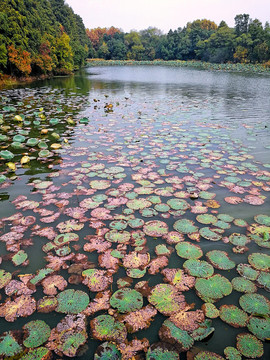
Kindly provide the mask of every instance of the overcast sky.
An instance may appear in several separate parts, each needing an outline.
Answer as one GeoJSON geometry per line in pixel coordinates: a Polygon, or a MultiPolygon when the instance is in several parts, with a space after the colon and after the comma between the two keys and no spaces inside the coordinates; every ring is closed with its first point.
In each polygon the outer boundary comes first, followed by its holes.
{"type": "Polygon", "coordinates": [[[75,13],[79,14],[82,18],[86,28],[107,27],[114,26],[128,32],[132,29],[140,30],[148,28],[150,26],[156,27],[167,33],[170,28],[174,30],[185,25],[189,21],[205,18],[214,21],[219,24],[221,20],[225,20],[229,26],[234,27],[234,15],[248,13],[252,19],[257,18],[264,24],[266,21],[270,21],[270,0],[65,0],[73,9],[75,13]]]}

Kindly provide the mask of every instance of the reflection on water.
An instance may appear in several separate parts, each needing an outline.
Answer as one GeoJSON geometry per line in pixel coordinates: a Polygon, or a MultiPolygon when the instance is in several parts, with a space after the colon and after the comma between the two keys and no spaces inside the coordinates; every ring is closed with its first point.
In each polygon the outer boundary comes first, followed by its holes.
{"type": "MultiPolygon", "coordinates": [[[[241,275],[238,264],[250,264],[252,253],[267,254],[269,246],[270,145],[269,140],[270,116],[269,77],[176,68],[148,67],[99,67],[83,70],[70,77],[61,77],[1,91],[0,113],[4,114],[1,126],[2,147],[14,152],[15,171],[7,170],[7,161],[2,161],[0,169],[8,178],[0,186],[0,231],[0,258],[1,268],[11,273],[17,281],[22,274],[37,274],[39,270],[47,267],[68,282],[66,289],[75,289],[89,294],[92,302],[97,293],[79,277],[82,271],[93,267],[107,271],[103,282],[111,275],[114,281],[108,287],[113,293],[124,283],[133,289],[141,281],[147,281],[151,288],[161,283],[167,283],[182,292],[188,304],[194,304],[194,310],[200,309],[205,302],[214,302],[218,309],[223,305],[239,305],[239,298],[244,294],[235,288],[225,295],[215,298],[194,290],[195,277],[188,275],[189,286],[176,277],[171,279],[162,268],[181,270],[191,254],[181,252],[177,242],[199,246],[203,253],[199,258],[212,264],[214,273],[231,280],[241,275]],[[14,150],[13,138],[17,133],[46,144],[51,154],[42,158],[39,146],[24,146],[14,150]],[[232,262],[232,266],[209,260],[211,250],[225,251],[232,262]],[[54,242],[56,235],[71,233],[79,234],[76,242],[68,241],[62,247],[54,242]],[[138,263],[137,254],[147,255],[147,263],[138,263]],[[21,157],[28,155],[30,162],[20,166],[21,157]],[[14,122],[14,115],[25,115],[20,123],[14,122]],[[21,261],[15,256],[19,250],[26,258],[21,261]],[[61,148],[52,148],[53,143],[61,144],[61,148]],[[101,242],[95,248],[95,241],[101,242]],[[105,246],[101,252],[98,246],[105,246]],[[130,266],[127,260],[136,264],[130,266]]],[[[194,342],[197,348],[216,352],[223,356],[225,346],[236,346],[236,335],[248,331],[246,326],[236,329],[218,317],[211,320],[215,331],[207,340],[194,342]]],[[[170,314],[144,294],[144,306],[151,302],[159,311],[150,327],[128,335],[128,340],[147,338],[151,344],[159,341],[159,329],[170,314]]],[[[1,332],[20,328],[31,320],[45,320],[53,329],[66,314],[52,310],[48,315],[35,311],[31,316],[18,318],[13,322],[4,320],[5,312],[0,319],[1,332]]],[[[100,341],[89,338],[82,358],[92,358],[100,341]]],[[[258,294],[268,297],[269,282],[261,283],[252,279],[258,294]]],[[[32,296],[37,301],[46,295],[44,283],[39,282],[32,296]]],[[[108,305],[100,312],[88,313],[88,321],[108,312],[108,305]]],[[[9,293],[4,285],[0,291],[2,304],[8,300],[9,293]]],[[[258,276],[265,276],[266,264],[257,265],[258,276]]],[[[263,359],[270,358],[269,344],[265,343],[263,359]]],[[[122,322],[124,317],[111,309],[109,313],[122,322]]],[[[16,292],[11,295],[12,300],[17,298],[16,292]]],[[[64,290],[56,289],[53,296],[64,290]]]]}

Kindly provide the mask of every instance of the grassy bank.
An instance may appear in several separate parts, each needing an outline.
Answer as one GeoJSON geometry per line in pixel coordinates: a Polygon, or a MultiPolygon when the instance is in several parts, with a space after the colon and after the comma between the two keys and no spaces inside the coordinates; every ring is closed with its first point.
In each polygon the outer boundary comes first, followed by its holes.
{"type": "Polygon", "coordinates": [[[240,72],[259,73],[270,74],[270,67],[262,64],[244,64],[240,63],[232,64],[234,63],[219,64],[197,61],[187,61],[177,60],[165,61],[161,60],[147,61],[121,60],[115,60],[93,59],[87,59],[88,66],[123,66],[146,65],[163,66],[186,67],[191,67],[201,69],[220,71],[240,72]]]}

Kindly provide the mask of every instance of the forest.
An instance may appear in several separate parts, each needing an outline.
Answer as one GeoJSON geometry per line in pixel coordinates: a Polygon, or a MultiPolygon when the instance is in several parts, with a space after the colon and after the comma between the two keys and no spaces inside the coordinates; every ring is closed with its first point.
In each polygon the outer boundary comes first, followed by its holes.
{"type": "Polygon", "coordinates": [[[37,75],[60,74],[68,74],[84,65],[87,58],[101,58],[107,60],[153,60],[157,59],[166,60],[195,60],[216,63],[262,63],[270,67],[270,23],[263,24],[257,19],[252,20],[248,14],[240,14],[235,16],[235,25],[232,29],[223,21],[218,25],[212,21],[205,19],[189,22],[182,28],[163,34],[161,30],[154,27],[139,31],[132,31],[126,33],[116,27],[104,28],[86,29],[80,16],[74,13],[71,7],[62,0],[1,0],[0,5],[0,73],[19,77],[37,75]]]}

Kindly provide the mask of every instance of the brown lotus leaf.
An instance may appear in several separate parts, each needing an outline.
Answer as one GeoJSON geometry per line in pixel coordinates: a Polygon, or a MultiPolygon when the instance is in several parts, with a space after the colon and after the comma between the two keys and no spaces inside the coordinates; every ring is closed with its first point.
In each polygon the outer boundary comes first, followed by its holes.
{"type": "Polygon", "coordinates": [[[111,269],[115,272],[118,270],[120,261],[119,259],[112,256],[111,254],[111,250],[108,250],[104,252],[98,257],[98,262],[101,268],[102,267],[107,269],[111,269]]]}
{"type": "Polygon", "coordinates": [[[225,197],[224,199],[227,203],[232,204],[238,204],[243,202],[243,199],[239,197],[233,196],[229,197],[225,197]]]}
{"type": "Polygon", "coordinates": [[[53,240],[58,234],[57,233],[54,229],[53,227],[49,227],[41,228],[39,226],[39,229],[37,229],[34,231],[32,231],[32,235],[37,235],[41,237],[45,237],[49,239],[49,240],[53,240]]]}
{"type": "Polygon", "coordinates": [[[250,250],[249,249],[249,248],[245,246],[236,246],[232,248],[232,251],[237,254],[242,254],[250,250]]]}
{"type": "Polygon", "coordinates": [[[194,311],[181,311],[175,314],[168,319],[173,322],[176,326],[185,331],[190,332],[194,331],[195,330],[200,326],[198,325],[206,319],[202,310],[196,310],[194,311]]]}
{"type": "Polygon", "coordinates": [[[192,276],[185,274],[183,270],[179,269],[175,269],[167,268],[161,271],[161,272],[164,276],[164,280],[172,285],[174,285],[178,290],[183,291],[187,291],[192,288],[194,287],[196,279],[192,276]]]}
{"type": "Polygon", "coordinates": [[[139,253],[135,251],[134,251],[124,257],[123,262],[123,266],[126,268],[142,268],[142,269],[148,264],[150,260],[150,256],[148,253],[144,254],[139,253]]]}
{"type": "Polygon", "coordinates": [[[207,200],[205,204],[207,207],[213,208],[215,209],[220,207],[221,206],[219,202],[215,200],[207,200]]]}
{"type": "Polygon", "coordinates": [[[163,236],[163,237],[169,245],[170,244],[177,244],[177,243],[185,240],[185,239],[184,235],[179,233],[180,232],[174,231],[172,231],[167,234],[168,235],[163,236]]]}
{"type": "Polygon", "coordinates": [[[86,343],[88,337],[86,329],[86,317],[82,313],[77,315],[67,315],[57,324],[56,328],[52,329],[50,336],[46,345],[47,348],[54,351],[57,355],[62,357],[64,355],[71,357],[75,357],[78,351],[78,347],[86,343]],[[72,341],[73,338],[78,341],[72,341]],[[69,339],[71,340],[69,345],[69,339]],[[79,336],[79,341],[77,340],[79,336]]]}
{"type": "Polygon", "coordinates": [[[74,254],[74,256],[72,260],[75,262],[73,263],[80,263],[78,264],[88,263],[88,259],[87,255],[80,253],[76,253],[78,254],[74,254]]]}
{"type": "Polygon", "coordinates": [[[149,274],[153,275],[158,273],[160,269],[161,269],[167,266],[169,262],[168,258],[165,256],[158,256],[158,257],[152,260],[151,261],[148,266],[148,270],[149,274]]]}
{"type": "Polygon", "coordinates": [[[82,276],[74,274],[72,275],[68,278],[68,283],[72,284],[77,285],[81,283],[83,279],[82,276]]]}
{"type": "Polygon", "coordinates": [[[112,277],[108,272],[104,270],[92,269],[87,269],[82,273],[83,279],[82,283],[87,286],[90,290],[91,291],[95,292],[99,292],[104,290],[108,288],[113,281],[112,277]],[[89,271],[92,270],[94,271],[89,271]]]}
{"type": "Polygon", "coordinates": [[[34,298],[33,298],[29,295],[20,295],[22,296],[18,297],[13,301],[8,298],[5,303],[1,306],[0,307],[0,317],[5,317],[5,321],[11,322],[15,321],[17,317],[24,317],[32,315],[36,309],[36,302],[34,298]]]}
{"type": "Polygon", "coordinates": [[[69,261],[73,259],[74,255],[72,253],[67,256],[61,258],[57,256],[49,255],[46,256],[45,259],[48,263],[46,267],[50,268],[56,271],[59,271],[62,267],[62,269],[66,269],[70,266],[66,264],[66,261],[69,261]]]}
{"type": "Polygon", "coordinates": [[[23,295],[30,295],[37,291],[36,290],[35,286],[32,284],[28,284],[28,287],[24,282],[16,280],[11,280],[7,285],[5,288],[5,292],[7,296],[11,296],[14,295],[18,296],[23,295]]]}
{"type": "MultiPolygon", "coordinates": [[[[82,271],[88,268],[90,268],[86,265],[88,264],[82,263],[73,263],[75,264],[71,264],[68,269],[68,273],[71,274],[81,275],[82,271]]],[[[96,264],[93,264],[93,268],[95,265],[96,264]]]]}
{"type": "Polygon", "coordinates": [[[54,296],[45,296],[37,301],[37,311],[43,313],[49,313],[55,310],[58,304],[57,298],[54,296]]]}
{"type": "Polygon", "coordinates": [[[66,288],[68,284],[67,282],[62,276],[58,275],[51,275],[44,279],[41,283],[43,287],[43,290],[44,294],[49,295],[57,295],[57,289],[61,291],[62,291],[66,288]]]}
{"type": "Polygon", "coordinates": [[[91,217],[96,218],[99,220],[110,220],[112,219],[112,215],[110,214],[110,210],[109,210],[105,208],[98,207],[91,211],[91,217]]]}
{"type": "Polygon", "coordinates": [[[131,287],[133,280],[133,279],[129,277],[125,277],[123,278],[119,278],[117,281],[117,285],[118,289],[121,289],[127,287],[131,287]]]}
{"type": "Polygon", "coordinates": [[[99,220],[93,219],[91,219],[89,223],[89,227],[91,228],[98,229],[106,226],[107,225],[103,222],[99,220]]]}
{"type": "Polygon", "coordinates": [[[142,351],[146,352],[149,347],[149,341],[145,338],[141,339],[133,339],[133,340],[129,342],[121,343],[118,345],[118,349],[120,350],[122,356],[121,359],[124,360],[135,360],[136,358],[136,354],[141,351],[142,351]]]}
{"type": "Polygon", "coordinates": [[[87,307],[83,312],[86,316],[90,316],[99,311],[104,310],[108,310],[110,307],[110,301],[111,293],[109,290],[105,290],[107,291],[97,293],[93,301],[91,301],[87,307]]]}
{"type": "Polygon", "coordinates": [[[98,253],[102,253],[110,248],[112,245],[111,243],[107,241],[102,238],[95,235],[91,235],[84,238],[87,240],[89,240],[89,243],[86,243],[83,247],[84,251],[92,253],[91,252],[97,251],[98,253]]]}
{"type": "Polygon", "coordinates": [[[148,328],[153,320],[153,317],[157,314],[157,310],[151,305],[147,305],[147,306],[139,310],[130,313],[121,317],[120,321],[124,322],[127,328],[129,333],[133,333],[138,331],[144,329],[148,328]]]}
{"type": "Polygon", "coordinates": [[[144,297],[148,297],[150,295],[151,291],[152,288],[149,286],[148,281],[141,281],[137,283],[136,282],[135,289],[136,290],[141,293],[144,297]]]}
{"type": "Polygon", "coordinates": [[[0,241],[7,243],[9,243],[10,240],[12,244],[13,242],[14,244],[14,242],[22,239],[23,238],[23,234],[22,233],[18,233],[14,231],[9,231],[11,232],[8,232],[0,236],[0,241]]]}

